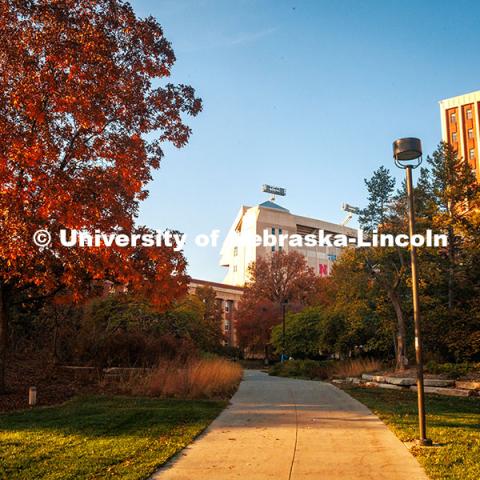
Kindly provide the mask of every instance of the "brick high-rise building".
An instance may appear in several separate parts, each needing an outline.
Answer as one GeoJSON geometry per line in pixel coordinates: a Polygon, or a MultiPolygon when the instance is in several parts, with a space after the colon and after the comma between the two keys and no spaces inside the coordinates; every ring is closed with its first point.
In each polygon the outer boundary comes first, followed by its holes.
{"type": "Polygon", "coordinates": [[[443,141],[450,143],[457,152],[459,157],[467,160],[475,171],[477,179],[480,180],[480,165],[479,161],[480,151],[479,147],[480,143],[480,91],[470,93],[442,100],[439,102],[441,113],[442,137],[443,141]]]}

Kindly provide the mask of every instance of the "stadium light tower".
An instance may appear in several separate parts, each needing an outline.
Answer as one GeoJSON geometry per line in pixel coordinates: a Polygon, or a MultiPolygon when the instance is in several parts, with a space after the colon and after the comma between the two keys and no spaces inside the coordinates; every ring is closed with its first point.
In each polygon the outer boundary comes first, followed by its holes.
{"type": "Polygon", "coordinates": [[[346,226],[351,220],[352,219],[354,214],[359,214],[360,210],[358,207],[355,207],[347,203],[343,203],[342,206],[342,210],[348,213],[346,217],[341,224],[342,226],[346,226]]]}
{"type": "Polygon", "coordinates": [[[286,189],[281,187],[272,186],[272,185],[265,184],[263,185],[262,186],[262,192],[268,193],[272,194],[271,201],[275,201],[275,197],[276,195],[281,196],[286,196],[286,189]]]}

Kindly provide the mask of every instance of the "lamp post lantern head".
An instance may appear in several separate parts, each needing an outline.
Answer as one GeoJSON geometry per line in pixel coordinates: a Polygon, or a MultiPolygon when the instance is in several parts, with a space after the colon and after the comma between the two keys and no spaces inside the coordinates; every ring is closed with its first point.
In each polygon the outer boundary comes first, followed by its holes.
{"type": "Polygon", "coordinates": [[[398,139],[393,142],[393,156],[396,164],[401,168],[405,168],[409,167],[416,168],[421,164],[422,150],[421,139],[410,137],[408,138],[404,138],[398,139]]]}

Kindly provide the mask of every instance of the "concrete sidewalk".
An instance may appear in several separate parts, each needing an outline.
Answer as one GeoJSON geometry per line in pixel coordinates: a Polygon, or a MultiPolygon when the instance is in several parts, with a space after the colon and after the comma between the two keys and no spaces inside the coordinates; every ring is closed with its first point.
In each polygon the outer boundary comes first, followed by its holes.
{"type": "Polygon", "coordinates": [[[225,480],[236,479],[253,480],[274,479],[278,480],[317,479],[333,480],[350,479],[427,480],[426,476],[414,457],[386,426],[364,406],[339,389],[327,383],[271,377],[261,371],[247,371],[238,391],[232,399],[232,403],[211,425],[206,432],[151,478],[157,480],[225,480]]]}

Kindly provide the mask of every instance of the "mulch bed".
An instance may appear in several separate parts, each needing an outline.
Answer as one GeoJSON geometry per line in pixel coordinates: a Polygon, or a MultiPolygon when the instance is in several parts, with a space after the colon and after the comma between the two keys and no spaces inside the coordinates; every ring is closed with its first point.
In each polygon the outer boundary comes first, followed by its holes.
{"type": "Polygon", "coordinates": [[[70,373],[56,367],[48,356],[41,354],[29,353],[27,354],[12,354],[8,357],[6,376],[7,394],[0,394],[0,412],[31,408],[28,404],[28,395],[29,387],[33,386],[37,387],[37,405],[42,406],[62,403],[74,396],[79,394],[98,393],[98,385],[94,382],[83,379],[77,379],[70,373]]]}

